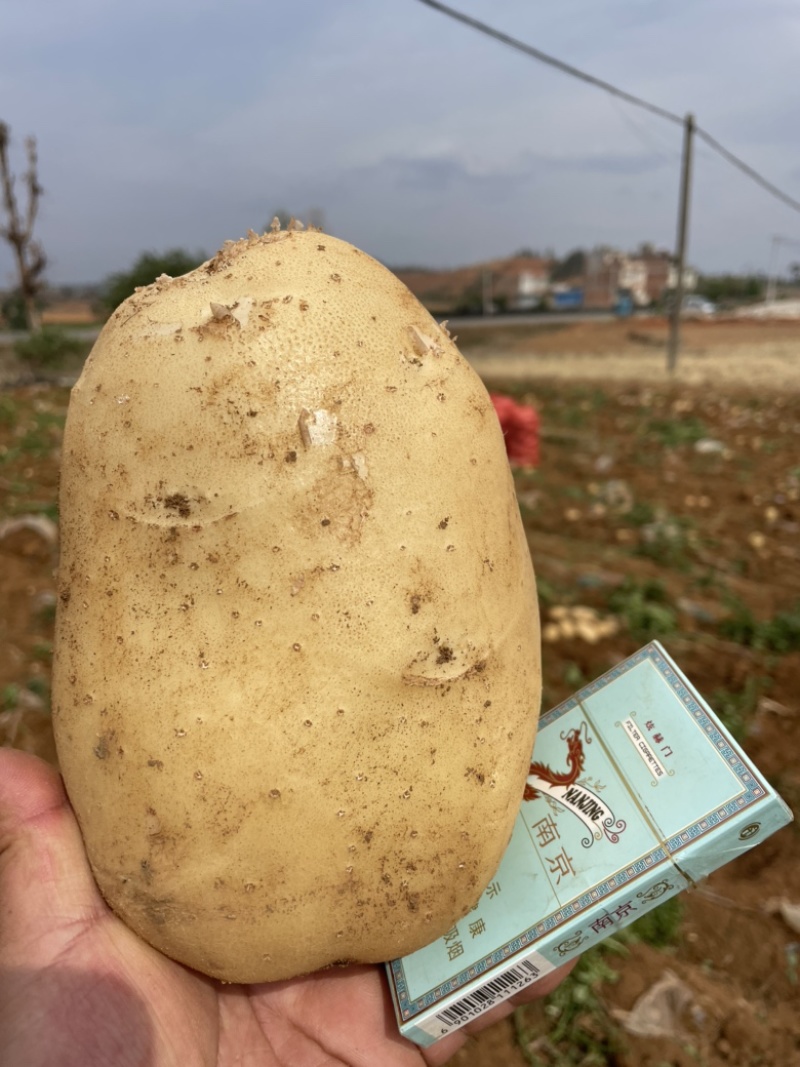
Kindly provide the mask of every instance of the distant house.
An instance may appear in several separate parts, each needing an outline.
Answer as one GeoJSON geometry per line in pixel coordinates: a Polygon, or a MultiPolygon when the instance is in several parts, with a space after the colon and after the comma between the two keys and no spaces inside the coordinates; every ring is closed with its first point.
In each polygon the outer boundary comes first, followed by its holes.
{"type": "MultiPolygon", "coordinates": [[[[670,252],[656,250],[650,245],[641,245],[637,253],[629,254],[605,247],[597,248],[587,255],[584,287],[585,293],[585,306],[592,308],[614,308],[621,294],[629,295],[635,307],[644,308],[659,302],[669,290],[674,289],[677,279],[677,270],[670,252]]],[[[691,290],[697,285],[697,274],[687,267],[684,272],[684,289],[691,290]]]]}
{"type": "Polygon", "coordinates": [[[492,300],[498,310],[517,311],[528,311],[539,307],[549,288],[552,264],[549,260],[532,256],[517,256],[488,266],[489,278],[492,300]]]}
{"type": "Polygon", "coordinates": [[[395,273],[433,315],[444,315],[458,313],[482,314],[503,311],[525,311],[538,307],[549,288],[552,264],[549,260],[535,256],[522,255],[503,259],[493,260],[456,269],[436,271],[417,268],[398,268],[395,273]]]}
{"type": "MultiPolygon", "coordinates": [[[[434,316],[530,311],[543,305],[551,309],[564,308],[615,309],[622,296],[628,297],[634,307],[645,308],[659,302],[676,283],[676,270],[671,252],[657,250],[651,245],[643,244],[636,253],[627,253],[605,246],[569,257],[569,277],[560,272],[553,282],[554,260],[532,254],[522,254],[451,270],[436,271],[419,268],[396,269],[395,273],[434,316]]],[[[684,288],[690,292],[697,284],[697,273],[687,268],[684,277],[684,288]]]]}

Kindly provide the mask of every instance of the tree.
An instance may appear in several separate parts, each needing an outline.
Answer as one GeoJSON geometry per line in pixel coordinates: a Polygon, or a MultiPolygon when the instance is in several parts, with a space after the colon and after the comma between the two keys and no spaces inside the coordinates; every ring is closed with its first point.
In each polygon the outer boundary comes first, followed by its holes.
{"type": "Polygon", "coordinates": [[[36,298],[42,287],[46,258],[40,244],[32,236],[39,203],[43,191],[38,179],[38,158],[35,138],[29,137],[25,142],[28,169],[22,178],[27,192],[27,202],[24,212],[20,210],[14,188],[15,178],[11,171],[8,153],[10,141],[10,129],[5,122],[0,121],[0,183],[2,187],[2,202],[4,222],[0,227],[0,237],[8,242],[12,249],[17,270],[18,284],[17,290],[23,304],[28,328],[32,331],[39,330],[41,323],[36,298]]]}
{"type": "Polygon", "coordinates": [[[177,248],[160,253],[144,252],[137,260],[130,270],[113,274],[107,279],[102,288],[102,302],[110,311],[114,310],[139,287],[150,285],[163,274],[175,277],[185,274],[199,266],[206,258],[202,252],[191,253],[177,248]]]}
{"type": "Polygon", "coordinates": [[[560,281],[581,275],[585,272],[587,258],[586,253],[582,250],[578,249],[571,252],[554,266],[551,275],[553,281],[560,281]]]}

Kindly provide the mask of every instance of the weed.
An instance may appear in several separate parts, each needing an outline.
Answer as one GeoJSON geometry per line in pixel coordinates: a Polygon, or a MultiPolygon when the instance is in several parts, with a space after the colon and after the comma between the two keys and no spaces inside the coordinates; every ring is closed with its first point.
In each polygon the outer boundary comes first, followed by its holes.
{"type": "Polygon", "coordinates": [[[77,355],[85,349],[85,345],[79,340],[71,336],[61,329],[54,327],[45,327],[13,345],[15,354],[32,368],[42,370],[56,368],[60,366],[66,358],[77,355]]]}
{"type": "Polygon", "coordinates": [[[555,412],[550,414],[556,414],[558,420],[563,426],[573,430],[581,428],[586,425],[586,412],[579,407],[569,407],[563,406],[555,412]]]}
{"type": "Polygon", "coordinates": [[[19,686],[14,683],[11,683],[4,686],[0,692],[0,709],[4,711],[10,711],[15,709],[17,705],[19,696],[19,686]]]}
{"type": "Polygon", "coordinates": [[[0,426],[14,427],[18,417],[18,409],[16,404],[12,398],[7,396],[0,396],[0,426]]]}
{"type": "Polygon", "coordinates": [[[565,666],[563,672],[563,679],[565,684],[572,690],[577,690],[586,684],[587,679],[579,665],[575,662],[569,661],[565,666]]]}
{"type": "Polygon", "coordinates": [[[37,696],[42,700],[45,710],[49,712],[51,705],[51,691],[49,682],[45,677],[37,676],[29,679],[26,684],[26,688],[37,696]]]}
{"type": "Polygon", "coordinates": [[[653,523],[656,518],[656,513],[654,508],[651,504],[641,501],[634,501],[632,505],[621,517],[626,523],[636,527],[642,527],[653,523]]]}
{"type": "Polygon", "coordinates": [[[609,597],[609,608],[615,614],[623,618],[631,635],[637,640],[644,642],[675,632],[677,628],[677,614],[669,603],[666,591],[662,583],[656,580],[647,580],[640,584],[631,578],[627,578],[609,597]]]}
{"type": "MultiPolygon", "coordinates": [[[[771,783],[793,812],[800,812],[800,780],[797,775],[790,770],[768,776],[771,783]]],[[[791,825],[794,833],[800,836],[800,820],[795,820],[791,825]]]]}
{"type": "Polygon", "coordinates": [[[772,619],[760,622],[756,619],[750,608],[741,601],[735,599],[730,601],[731,614],[720,622],[719,629],[721,636],[742,645],[760,651],[774,652],[781,654],[800,650],[800,601],[790,611],[777,613],[772,619]]]}
{"type": "Polygon", "coordinates": [[[661,517],[641,528],[641,539],[636,550],[637,555],[652,559],[662,565],[683,571],[688,570],[691,564],[691,553],[693,545],[691,522],[683,518],[661,517]]]}
{"type": "Polygon", "coordinates": [[[44,625],[50,624],[54,623],[56,614],[56,604],[55,600],[45,600],[37,610],[36,615],[39,622],[44,625]]]}
{"type": "Polygon", "coordinates": [[[710,702],[719,717],[735,739],[741,742],[746,735],[749,724],[757,708],[759,699],[764,689],[764,679],[750,676],[746,681],[744,687],[740,692],[734,693],[723,688],[717,689],[712,695],[710,702]]]}
{"type": "Polygon", "coordinates": [[[541,607],[547,607],[555,603],[559,602],[559,597],[553,585],[545,579],[537,576],[536,584],[538,600],[541,607]]]}
{"type": "Polygon", "coordinates": [[[673,946],[677,941],[683,914],[683,904],[678,896],[670,898],[638,919],[620,933],[620,939],[625,943],[642,942],[660,949],[673,946]]]}
{"type": "Polygon", "coordinates": [[[47,641],[35,643],[32,650],[32,655],[35,660],[45,663],[49,663],[52,658],[53,647],[51,642],[47,641]]]}
{"type": "Polygon", "coordinates": [[[781,653],[785,653],[800,650],[800,601],[790,611],[779,613],[770,620],[763,624],[759,636],[760,645],[766,650],[781,653]]]}
{"type": "Polygon", "coordinates": [[[627,956],[630,944],[645,943],[662,950],[676,944],[683,915],[683,907],[679,898],[673,896],[617,934],[592,947],[582,956],[573,972],[544,1002],[544,1014],[551,1024],[545,1036],[536,1015],[541,1013],[541,1007],[530,1005],[517,1009],[514,1019],[517,1042],[530,1067],[605,1067],[616,1060],[623,1043],[622,1035],[609,1014],[601,995],[601,985],[617,981],[618,975],[611,962],[611,957],[627,956]]]}
{"type": "Polygon", "coordinates": [[[708,429],[705,423],[699,418],[694,416],[686,418],[674,419],[655,418],[648,421],[644,428],[644,435],[655,440],[666,447],[672,448],[694,443],[708,436],[708,429]]]}
{"type": "Polygon", "coordinates": [[[611,952],[626,953],[625,947],[611,938],[585,952],[571,974],[545,1001],[544,1012],[551,1024],[546,1038],[541,1038],[541,1025],[535,1021],[536,1010],[529,1006],[520,1007],[515,1013],[514,1019],[517,1042],[527,1062],[533,1067],[601,1067],[612,1061],[620,1046],[619,1032],[603,1003],[598,990],[603,982],[615,982],[619,976],[606,960],[611,952]]]}

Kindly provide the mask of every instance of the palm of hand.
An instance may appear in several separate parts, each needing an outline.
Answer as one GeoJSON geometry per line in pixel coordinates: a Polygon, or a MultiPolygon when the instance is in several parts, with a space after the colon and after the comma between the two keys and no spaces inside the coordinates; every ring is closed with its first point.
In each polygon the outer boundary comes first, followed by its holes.
{"type": "MultiPolygon", "coordinates": [[[[252,1067],[377,1067],[420,1067],[444,1063],[464,1041],[464,1033],[452,1034],[424,1053],[398,1034],[381,967],[362,966],[326,971],[301,979],[258,986],[225,986],[189,970],[156,952],[127,929],[105,905],[91,876],[80,833],[57,774],[36,759],[0,749],[0,1060],[29,1067],[252,1067]]],[[[537,993],[549,992],[563,975],[539,983],[537,993]]],[[[491,1014],[495,1019],[511,1010],[509,1002],[491,1014]]]]}

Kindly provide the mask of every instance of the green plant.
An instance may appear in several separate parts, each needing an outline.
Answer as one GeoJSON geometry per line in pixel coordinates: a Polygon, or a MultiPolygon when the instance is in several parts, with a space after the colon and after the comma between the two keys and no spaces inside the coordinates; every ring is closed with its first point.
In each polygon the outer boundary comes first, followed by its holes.
{"type": "Polygon", "coordinates": [[[756,650],[783,654],[794,651],[800,650],[800,601],[786,612],[780,612],[768,620],[761,622],[756,619],[751,609],[740,600],[731,599],[731,614],[720,622],[719,629],[721,636],[737,643],[756,650]]]}
{"type": "Polygon", "coordinates": [[[537,594],[540,607],[547,607],[555,603],[559,602],[559,597],[552,583],[543,578],[537,576],[537,594]]]}
{"type": "Polygon", "coordinates": [[[7,711],[13,710],[17,706],[19,694],[19,686],[13,682],[4,686],[0,691],[0,710],[7,711]]]}
{"type": "Polygon", "coordinates": [[[800,650],[800,601],[793,608],[786,612],[778,613],[770,620],[763,624],[759,636],[759,644],[763,649],[783,654],[794,651],[800,650]]]}
{"type": "Polygon", "coordinates": [[[515,1012],[514,1021],[517,1041],[523,1055],[531,1067],[603,1067],[612,1062],[621,1045],[619,1030],[607,1011],[599,992],[600,985],[618,980],[618,974],[608,963],[609,954],[627,954],[625,947],[614,938],[610,938],[585,952],[570,975],[545,1001],[544,1013],[551,1026],[543,1038],[536,1016],[542,1011],[534,1006],[521,1007],[515,1012]]]}
{"type": "Polygon", "coordinates": [[[666,591],[662,583],[656,580],[647,580],[641,583],[627,577],[622,584],[614,590],[609,598],[608,606],[613,613],[623,618],[631,635],[637,640],[645,642],[674,632],[677,628],[677,614],[670,605],[666,591]]]}
{"type": "Polygon", "coordinates": [[[764,689],[764,680],[750,675],[746,681],[742,690],[735,693],[721,687],[714,691],[710,701],[712,707],[734,738],[741,742],[745,736],[750,722],[757,708],[759,699],[764,689]]]}
{"type": "Polygon", "coordinates": [[[56,604],[55,599],[51,600],[47,600],[41,604],[36,613],[38,621],[44,625],[54,623],[56,612],[56,604]]]}
{"type": "Polygon", "coordinates": [[[706,424],[700,419],[695,416],[680,418],[653,418],[646,423],[643,430],[644,435],[655,440],[666,447],[672,448],[694,443],[708,436],[708,430],[706,424]]]}
{"type": "Polygon", "coordinates": [[[640,527],[648,525],[654,522],[656,518],[656,513],[654,507],[649,503],[642,501],[634,501],[630,508],[621,514],[620,518],[627,523],[636,527],[640,527]]]}
{"type": "Polygon", "coordinates": [[[41,676],[30,677],[26,684],[27,689],[41,699],[45,709],[49,714],[51,703],[51,690],[49,680],[41,676]]]}
{"type": "Polygon", "coordinates": [[[586,684],[587,680],[580,666],[572,660],[565,664],[563,672],[563,679],[565,684],[572,690],[577,690],[586,684]]]}
{"type": "Polygon", "coordinates": [[[28,320],[25,301],[18,289],[5,296],[0,303],[0,316],[8,329],[15,331],[23,331],[28,329],[28,320]]]}
{"type": "Polygon", "coordinates": [[[615,1061],[622,1044],[621,1034],[608,1012],[601,994],[602,984],[615,982],[619,975],[612,965],[611,958],[628,956],[631,944],[644,943],[659,949],[669,948],[677,943],[684,908],[679,897],[671,897],[615,935],[590,948],[580,959],[572,974],[545,1000],[544,1013],[552,1025],[543,1037],[541,1024],[537,1025],[536,1017],[542,1009],[533,1004],[517,1009],[514,1018],[517,1041],[526,1060],[533,1067],[603,1067],[615,1061]]]}
{"type": "Polygon", "coordinates": [[[80,353],[85,347],[83,343],[60,328],[47,326],[14,344],[14,350],[17,356],[34,369],[41,370],[57,368],[68,357],[80,353]]]}
{"type": "Polygon", "coordinates": [[[104,283],[102,300],[109,311],[113,311],[139,287],[150,285],[163,273],[173,277],[181,276],[193,270],[203,262],[205,256],[202,252],[191,253],[181,249],[172,249],[162,253],[144,252],[129,270],[112,274],[104,283]]]}
{"type": "Polygon", "coordinates": [[[641,535],[636,551],[637,555],[651,559],[662,565],[683,571],[688,570],[691,563],[692,539],[693,531],[690,519],[663,516],[641,527],[641,535]]]}
{"type": "Polygon", "coordinates": [[[35,642],[32,651],[32,655],[34,659],[44,663],[48,663],[52,660],[53,647],[51,642],[47,641],[35,642]]]}
{"type": "Polygon", "coordinates": [[[666,948],[674,945],[677,941],[683,914],[683,904],[679,897],[675,896],[668,899],[638,919],[620,933],[620,939],[625,943],[641,942],[659,948],[666,948]]]}
{"type": "Polygon", "coordinates": [[[18,418],[18,407],[14,400],[8,396],[0,396],[0,426],[6,426],[12,428],[15,426],[18,418]]]}

